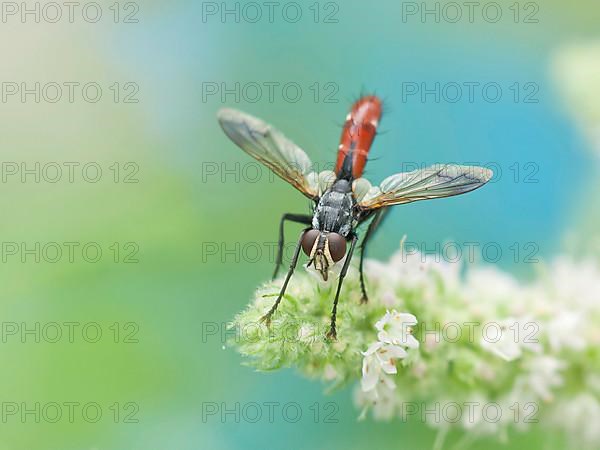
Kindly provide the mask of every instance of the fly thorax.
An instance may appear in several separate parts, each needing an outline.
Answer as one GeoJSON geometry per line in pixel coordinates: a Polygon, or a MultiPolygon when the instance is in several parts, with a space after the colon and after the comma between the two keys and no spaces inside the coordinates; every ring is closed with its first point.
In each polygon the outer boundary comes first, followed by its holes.
{"type": "Polygon", "coordinates": [[[346,186],[337,187],[338,183],[348,183],[344,180],[340,180],[328,191],[321,197],[315,211],[312,226],[317,229],[336,232],[346,237],[352,229],[352,224],[353,198],[351,190],[342,189],[346,186]]]}

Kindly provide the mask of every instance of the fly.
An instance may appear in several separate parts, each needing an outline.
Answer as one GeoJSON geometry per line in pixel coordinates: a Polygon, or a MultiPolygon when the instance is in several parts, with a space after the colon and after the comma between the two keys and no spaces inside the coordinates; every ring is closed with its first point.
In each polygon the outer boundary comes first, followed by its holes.
{"type": "Polygon", "coordinates": [[[363,264],[367,243],[391,206],[421,200],[454,196],[479,188],[491,179],[493,172],[487,168],[451,164],[435,165],[424,169],[398,173],[387,177],[377,187],[361,176],[382,115],[382,101],[377,97],[372,95],[362,97],[354,103],[345,120],[339,146],[335,170],[317,173],[312,170],[312,162],[304,151],[272,126],[255,117],[233,109],[221,109],[218,114],[219,123],[229,138],[248,154],[262,163],[314,202],[313,215],[284,214],[280,222],[278,249],[274,279],[281,265],[284,242],[284,222],[291,221],[306,225],[299,237],[290,266],[276,301],[261,319],[268,324],[282,299],[302,251],[308,256],[307,267],[316,271],[326,282],[335,269],[341,267],[331,314],[331,320],[327,338],[335,340],[337,306],[341,288],[358,241],[357,226],[370,221],[360,245],[361,250],[359,268],[362,302],[368,301],[363,274],[363,264]]]}

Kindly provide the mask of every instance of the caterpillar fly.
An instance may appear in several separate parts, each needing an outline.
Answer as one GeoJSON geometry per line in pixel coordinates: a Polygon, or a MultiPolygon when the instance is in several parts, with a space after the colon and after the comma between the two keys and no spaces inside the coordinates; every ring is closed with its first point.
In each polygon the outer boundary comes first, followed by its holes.
{"type": "Polygon", "coordinates": [[[336,314],[340,291],[358,240],[357,227],[366,222],[370,221],[360,245],[361,249],[359,268],[362,302],[367,301],[363,272],[363,262],[366,246],[390,206],[422,200],[454,196],[479,188],[491,179],[493,172],[483,167],[449,164],[432,166],[424,169],[397,173],[386,178],[378,186],[374,186],[362,176],[382,113],[382,101],[377,97],[369,94],[354,103],[345,120],[339,146],[335,170],[316,173],[307,154],[275,128],[259,119],[234,109],[223,109],[218,112],[219,123],[228,137],[244,151],[263,164],[314,202],[313,215],[284,214],[279,225],[279,243],[274,278],[281,265],[284,240],[284,222],[290,221],[307,225],[299,237],[290,266],[276,301],[262,319],[268,324],[281,301],[302,251],[308,256],[308,267],[314,270],[326,281],[339,269],[339,278],[332,309],[330,327],[326,337],[336,340],[336,314]]]}

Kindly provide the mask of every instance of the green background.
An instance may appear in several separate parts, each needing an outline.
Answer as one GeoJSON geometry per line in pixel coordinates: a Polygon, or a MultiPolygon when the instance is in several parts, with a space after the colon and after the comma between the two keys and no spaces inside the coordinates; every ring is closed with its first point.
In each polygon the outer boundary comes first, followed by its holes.
{"type": "MultiPolygon", "coordinates": [[[[76,93],[74,102],[10,98],[0,104],[0,140],[3,164],[80,163],[71,184],[65,173],[56,184],[17,175],[2,180],[0,233],[3,245],[58,242],[98,243],[104,253],[97,263],[86,262],[77,250],[72,263],[64,256],[56,263],[4,253],[0,271],[2,342],[0,449],[78,449],[431,448],[436,432],[418,421],[381,423],[356,420],[351,387],[326,396],[320,384],[303,379],[290,370],[266,374],[253,372],[232,349],[223,350],[224,336],[210,332],[214,324],[219,330],[246,304],[256,286],[270,276],[273,263],[267,248],[275,241],[278,221],[283,212],[309,212],[306,199],[263,171],[258,182],[248,182],[254,172],[242,172],[251,160],[226,139],[214,119],[220,106],[238,107],[273,123],[307,151],[317,165],[334,161],[342,120],[352,100],[365,90],[379,93],[389,106],[366,173],[374,183],[408,163],[464,162],[495,163],[504,174],[483,190],[465,197],[399,207],[391,216],[372,245],[372,257],[387,258],[405,233],[414,242],[498,242],[505,251],[512,243],[536,242],[540,260],[561,251],[561,241],[585,213],[585,195],[596,173],[583,141],[564,110],[550,73],[553,54],[564,44],[597,38],[600,9],[595,1],[540,1],[535,23],[515,23],[510,2],[500,2],[504,18],[493,24],[476,13],[474,23],[402,19],[402,1],[344,1],[334,7],[321,1],[319,23],[314,23],[314,2],[300,2],[304,17],[296,23],[284,20],[278,8],[272,24],[264,17],[257,23],[202,16],[203,2],[139,2],[138,23],[114,23],[110,2],[102,2],[103,18],[90,24],[76,14],[74,22],[38,23],[11,18],[0,24],[2,83],[96,82],[104,93],[98,103],[89,103],[76,93]],[[403,101],[402,83],[466,82],[498,82],[505,90],[498,103],[482,101],[403,101]],[[304,91],[298,102],[286,101],[277,88],[273,103],[264,95],[256,102],[206,94],[206,82],[232,87],[236,83],[297,82],[304,91]],[[285,420],[278,408],[272,423],[264,416],[256,423],[229,415],[202,417],[207,403],[242,407],[252,402],[299,403],[303,416],[296,424],[285,420]],[[54,423],[21,410],[53,402],[86,404],[98,403],[103,416],[92,424],[76,406],[73,424],[65,417],[54,423]],[[78,323],[72,343],[64,336],[56,342],[20,332],[57,322],[64,333],[66,321],[78,323]],[[508,87],[515,83],[536,83],[538,103],[514,102],[508,87]],[[111,164],[135,163],[137,183],[114,182],[111,164]],[[113,83],[138,85],[137,103],[114,102],[113,83]],[[516,182],[509,166],[534,163],[538,169],[535,183],[516,182]],[[93,161],[104,170],[98,183],[84,181],[80,167],[93,161]],[[87,323],[97,323],[103,334],[97,343],[88,342],[80,332],[87,323]],[[123,263],[125,243],[137,244],[136,263],[123,263]],[[336,403],[335,424],[323,421],[330,401],[336,403]],[[324,102],[325,83],[335,85],[334,103],[324,102]],[[240,250],[230,254],[206,252],[214,246],[240,250]],[[323,23],[323,14],[332,10],[337,23],[323,23]],[[125,416],[134,407],[136,423],[126,423],[125,416]],[[309,87],[319,82],[319,101],[309,87]],[[16,415],[5,414],[15,403],[20,410],[16,415]],[[110,247],[119,243],[119,263],[110,247]],[[315,422],[315,402],[320,415],[315,422]]],[[[510,448],[538,447],[543,442],[562,449],[562,438],[536,431],[511,437],[510,448]]],[[[496,264],[525,279],[537,268],[505,253],[496,264]]],[[[474,447],[508,448],[487,439],[474,447]]]]}

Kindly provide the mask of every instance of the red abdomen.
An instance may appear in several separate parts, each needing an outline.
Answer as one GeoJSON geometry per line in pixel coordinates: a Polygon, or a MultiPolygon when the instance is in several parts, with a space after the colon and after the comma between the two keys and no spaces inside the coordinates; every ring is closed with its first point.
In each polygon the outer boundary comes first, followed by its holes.
{"type": "Polygon", "coordinates": [[[351,174],[353,178],[360,178],[365,167],[369,150],[376,134],[376,130],[382,113],[382,102],[377,96],[364,96],[354,103],[346,119],[341,136],[335,172],[339,175],[342,173],[345,175],[351,174]]]}

